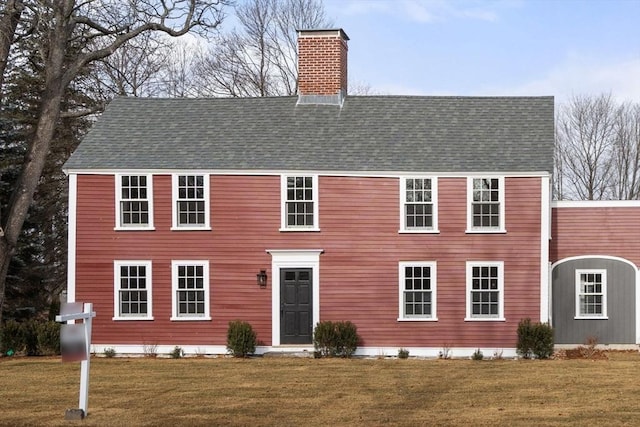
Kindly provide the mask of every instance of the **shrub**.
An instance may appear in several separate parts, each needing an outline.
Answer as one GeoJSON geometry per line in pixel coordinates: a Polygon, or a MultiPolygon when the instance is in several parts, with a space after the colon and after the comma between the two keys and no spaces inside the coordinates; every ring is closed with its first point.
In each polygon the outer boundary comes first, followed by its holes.
{"type": "Polygon", "coordinates": [[[11,355],[20,352],[24,347],[22,335],[22,329],[20,323],[13,320],[7,320],[0,330],[0,350],[2,354],[9,354],[11,355]]]}
{"type": "Polygon", "coordinates": [[[481,350],[478,348],[472,355],[472,360],[483,360],[484,356],[481,350]]]}
{"type": "Polygon", "coordinates": [[[144,357],[153,358],[157,357],[157,352],[158,344],[156,343],[150,343],[147,342],[143,343],[143,349],[144,357]]]}
{"type": "Polygon", "coordinates": [[[60,332],[61,324],[54,321],[45,321],[37,325],[37,342],[38,354],[43,355],[60,355],[60,332]]]}
{"type": "Polygon", "coordinates": [[[359,337],[357,333],[357,328],[351,321],[342,321],[336,322],[328,321],[318,322],[315,328],[313,340],[315,349],[315,354],[321,357],[350,357],[355,353],[359,341],[359,337]]]}
{"type": "Polygon", "coordinates": [[[112,358],[116,356],[116,352],[114,348],[105,348],[103,352],[104,352],[104,356],[108,358],[112,358]]]}
{"type": "Polygon", "coordinates": [[[547,323],[536,323],[534,326],[534,338],[532,351],[536,358],[542,359],[546,359],[552,356],[554,351],[554,335],[552,327],[547,323]]]}
{"type": "Polygon", "coordinates": [[[36,356],[39,354],[38,349],[38,335],[39,325],[36,320],[29,320],[21,324],[23,341],[24,345],[24,349],[27,356],[36,356]]]}
{"type": "Polygon", "coordinates": [[[253,330],[252,326],[249,323],[237,320],[239,321],[235,321],[229,322],[227,337],[227,350],[235,357],[246,357],[255,352],[256,342],[256,334],[253,330]]]}
{"type": "Polygon", "coordinates": [[[169,353],[169,355],[171,358],[178,359],[184,356],[184,352],[182,348],[178,346],[175,346],[173,350],[169,353]]]}
{"type": "Polygon", "coordinates": [[[401,347],[398,351],[398,358],[401,359],[407,359],[409,356],[409,350],[402,348],[401,347]]]}
{"type": "Polygon", "coordinates": [[[553,330],[547,323],[532,323],[530,318],[526,318],[521,320],[518,325],[517,332],[518,337],[517,348],[517,353],[526,359],[535,357],[543,359],[550,357],[553,353],[553,347],[554,343],[553,336],[553,330]]]}

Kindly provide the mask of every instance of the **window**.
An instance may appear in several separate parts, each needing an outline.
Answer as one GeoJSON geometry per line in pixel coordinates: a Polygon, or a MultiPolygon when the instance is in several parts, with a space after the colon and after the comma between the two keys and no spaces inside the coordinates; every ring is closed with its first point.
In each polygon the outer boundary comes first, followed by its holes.
{"type": "Polygon", "coordinates": [[[504,214],[505,210],[504,203],[504,177],[473,177],[468,179],[468,203],[469,207],[468,216],[467,232],[504,232],[504,214]]]}
{"type": "Polygon", "coordinates": [[[115,175],[116,187],[116,229],[153,229],[152,175],[115,175]]]}
{"type": "Polygon", "coordinates": [[[209,309],[209,265],[208,261],[172,261],[172,268],[173,312],[172,320],[210,320],[209,309]]]}
{"type": "Polygon", "coordinates": [[[606,302],[606,270],[576,270],[576,318],[596,318],[601,319],[607,317],[606,302]]]}
{"type": "Polygon", "coordinates": [[[504,320],[503,269],[503,262],[467,262],[467,315],[465,320],[504,320]]]}
{"type": "Polygon", "coordinates": [[[318,231],[318,178],[315,174],[311,176],[282,176],[282,183],[281,198],[283,202],[282,213],[282,230],[318,231]]]}
{"type": "Polygon", "coordinates": [[[209,229],[209,175],[173,175],[173,203],[174,207],[173,222],[173,229],[189,230],[200,229],[209,229]]]}
{"type": "Polygon", "coordinates": [[[152,313],[151,261],[114,261],[114,282],[115,286],[114,303],[114,320],[153,320],[152,313]]]}
{"type": "Polygon", "coordinates": [[[400,262],[399,267],[400,307],[399,320],[437,320],[436,315],[436,262],[400,262]]]}
{"type": "Polygon", "coordinates": [[[409,177],[400,179],[401,214],[401,232],[437,232],[437,179],[425,177],[409,177]]]}

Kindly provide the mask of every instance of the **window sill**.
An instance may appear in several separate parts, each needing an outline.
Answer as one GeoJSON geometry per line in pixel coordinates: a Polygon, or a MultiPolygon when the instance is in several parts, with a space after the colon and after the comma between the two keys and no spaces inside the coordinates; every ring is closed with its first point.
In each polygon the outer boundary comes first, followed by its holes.
{"type": "Polygon", "coordinates": [[[171,316],[170,321],[212,321],[211,317],[207,316],[197,317],[175,317],[171,316]]]}
{"type": "Polygon", "coordinates": [[[467,234],[505,234],[507,233],[506,229],[501,229],[483,228],[479,228],[477,229],[468,229],[464,232],[467,234]]]}
{"type": "Polygon", "coordinates": [[[608,316],[576,316],[575,315],[574,320],[608,320],[608,316]]]}
{"type": "Polygon", "coordinates": [[[397,232],[400,234],[438,234],[441,232],[437,229],[430,229],[424,228],[426,229],[401,229],[397,232]]]}
{"type": "Polygon", "coordinates": [[[117,226],[113,228],[116,231],[155,231],[155,227],[154,226],[140,227],[127,227],[117,226]]]}
{"type": "Polygon", "coordinates": [[[430,318],[398,318],[397,321],[400,322],[434,322],[438,321],[438,317],[432,317],[430,318]]]}
{"type": "Polygon", "coordinates": [[[282,232],[321,232],[320,228],[304,228],[300,227],[302,228],[280,228],[279,231],[282,232]]]}
{"type": "Polygon", "coordinates": [[[491,317],[481,318],[473,318],[465,317],[464,321],[467,322],[504,322],[507,320],[503,317],[495,317],[489,318],[491,317]]]}
{"type": "Polygon", "coordinates": [[[212,230],[210,226],[190,227],[175,227],[175,226],[170,228],[171,231],[210,231],[212,230]]]}
{"type": "Polygon", "coordinates": [[[153,316],[149,317],[116,317],[112,317],[113,322],[114,321],[152,321],[154,320],[153,316]]]}

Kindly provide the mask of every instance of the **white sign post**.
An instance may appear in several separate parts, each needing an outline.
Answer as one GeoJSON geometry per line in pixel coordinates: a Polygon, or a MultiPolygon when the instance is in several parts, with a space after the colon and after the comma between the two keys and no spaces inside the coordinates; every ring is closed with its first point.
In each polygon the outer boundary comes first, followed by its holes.
{"type": "Polygon", "coordinates": [[[89,382],[90,353],[92,318],[96,316],[92,303],[63,303],[61,306],[61,314],[55,317],[57,322],[72,322],[76,320],[83,320],[82,325],[68,324],[63,326],[61,332],[61,344],[63,361],[68,360],[81,360],[81,371],[79,395],[79,410],[67,410],[65,417],[67,419],[82,419],[87,415],[89,382]],[[79,334],[77,332],[77,327],[82,327],[83,331],[79,334]]]}

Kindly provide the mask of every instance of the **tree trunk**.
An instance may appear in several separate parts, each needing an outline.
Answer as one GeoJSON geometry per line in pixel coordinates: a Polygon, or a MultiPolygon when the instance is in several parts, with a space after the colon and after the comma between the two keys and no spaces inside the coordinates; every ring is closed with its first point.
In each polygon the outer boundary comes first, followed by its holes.
{"type": "Polygon", "coordinates": [[[9,54],[14,38],[16,29],[20,19],[21,14],[24,9],[24,5],[22,0],[8,0],[2,13],[2,17],[0,19],[0,106],[2,103],[2,90],[5,70],[8,63],[9,54]]]}
{"type": "Polygon", "coordinates": [[[65,6],[70,7],[71,2],[60,7],[55,10],[55,30],[50,32],[49,51],[45,63],[46,74],[45,81],[45,87],[41,97],[38,119],[33,136],[26,153],[20,175],[16,183],[2,223],[3,233],[0,245],[0,323],[2,320],[2,313],[5,297],[6,280],[9,264],[16,250],[18,238],[30,207],[44,167],[60,113],[61,104],[66,84],[63,80],[63,67],[69,28],[65,26],[65,6]]]}

